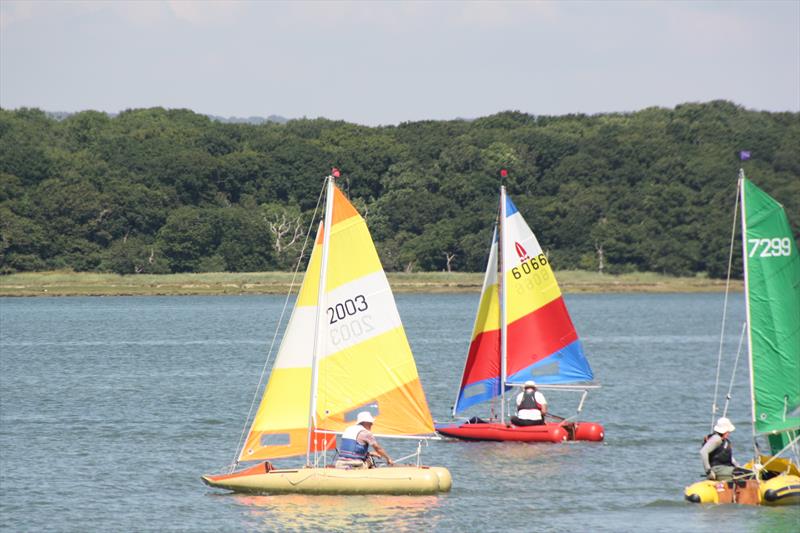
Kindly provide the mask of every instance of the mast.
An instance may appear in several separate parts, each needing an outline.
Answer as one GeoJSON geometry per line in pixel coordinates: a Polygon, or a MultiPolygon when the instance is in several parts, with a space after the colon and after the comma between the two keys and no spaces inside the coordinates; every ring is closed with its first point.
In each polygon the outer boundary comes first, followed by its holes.
{"type": "Polygon", "coordinates": [[[758,454],[756,439],[756,420],[754,386],[754,372],[752,342],[750,299],[748,273],[747,232],[746,207],[746,201],[744,189],[744,182],[745,176],[743,168],[740,168],[739,173],[738,185],[740,193],[741,215],[742,230],[741,234],[743,257],[743,266],[745,297],[746,311],[747,336],[750,382],[751,421],[753,436],[753,444],[757,456],[758,454]]]}
{"type": "Polygon", "coordinates": [[[507,297],[504,254],[505,246],[506,192],[505,186],[501,185],[500,192],[500,220],[498,226],[499,230],[498,241],[498,249],[499,271],[498,278],[500,293],[500,353],[501,373],[500,377],[501,407],[501,415],[500,422],[505,424],[505,386],[507,370],[507,311],[506,309],[507,297]]]}
{"type": "Polygon", "coordinates": [[[308,423],[308,434],[306,460],[306,466],[311,466],[311,458],[312,440],[316,424],[317,385],[318,381],[318,357],[323,345],[322,334],[325,311],[325,302],[326,278],[332,220],[334,177],[339,175],[338,169],[333,169],[332,174],[327,177],[325,216],[323,228],[322,254],[318,290],[318,294],[314,334],[314,346],[312,354],[311,372],[311,380],[308,423]]]}

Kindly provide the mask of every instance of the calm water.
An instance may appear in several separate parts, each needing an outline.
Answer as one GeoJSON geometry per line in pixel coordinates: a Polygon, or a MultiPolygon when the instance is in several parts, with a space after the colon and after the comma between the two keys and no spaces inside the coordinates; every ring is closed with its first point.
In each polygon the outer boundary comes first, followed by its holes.
{"type": "MultiPolygon", "coordinates": [[[[800,525],[800,510],[691,505],[682,502],[682,488],[700,476],[698,448],[708,428],[723,295],[574,295],[566,300],[602,389],[590,393],[581,418],[602,422],[607,430],[605,443],[523,444],[432,442],[424,454],[425,462],[450,467],[454,480],[453,492],[439,497],[324,497],[231,495],[206,488],[198,477],[230,463],[282,304],[281,297],[177,297],[33,299],[0,299],[0,528],[17,531],[54,530],[274,530],[365,529],[468,531],[522,530],[559,531],[796,531],[800,525]]],[[[447,421],[465,355],[478,294],[460,295],[402,295],[397,298],[434,418],[447,421]]],[[[747,367],[743,360],[735,382],[731,416],[738,429],[733,438],[740,460],[748,455],[747,367]]],[[[744,309],[738,294],[733,299],[727,355],[732,364],[744,309]]],[[[569,414],[577,407],[578,396],[552,392],[547,395],[554,413],[569,414]]],[[[414,443],[384,442],[395,457],[409,453],[414,443]]],[[[722,378],[727,388],[730,363],[722,378]]]]}

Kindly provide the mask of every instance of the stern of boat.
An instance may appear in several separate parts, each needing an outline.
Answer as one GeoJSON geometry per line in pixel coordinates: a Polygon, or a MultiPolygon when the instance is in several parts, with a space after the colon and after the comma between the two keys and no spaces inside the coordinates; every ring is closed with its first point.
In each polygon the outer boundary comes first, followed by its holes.
{"type": "Polygon", "coordinates": [[[795,505],[800,505],[800,477],[793,475],[783,474],[762,482],[760,487],[762,504],[772,506],[795,505]]]}
{"type": "Polygon", "coordinates": [[[600,423],[586,422],[578,422],[569,424],[572,427],[567,429],[570,439],[568,440],[583,441],[587,441],[600,442],[604,440],[604,428],[600,423]]]}
{"type": "Polygon", "coordinates": [[[709,480],[704,480],[695,483],[685,488],[684,497],[686,501],[694,503],[720,503],[719,493],[717,489],[717,485],[724,486],[724,482],[717,482],[709,480]]]}

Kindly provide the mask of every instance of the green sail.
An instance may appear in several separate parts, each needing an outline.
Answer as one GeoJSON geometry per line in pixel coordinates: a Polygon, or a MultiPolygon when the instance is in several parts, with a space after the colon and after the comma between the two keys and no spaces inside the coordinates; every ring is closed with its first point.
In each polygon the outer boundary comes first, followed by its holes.
{"type": "Polygon", "coordinates": [[[782,205],[749,181],[743,178],[742,204],[743,218],[743,246],[750,331],[750,343],[754,422],[757,433],[771,433],[770,443],[774,453],[778,451],[788,435],[776,434],[800,428],[800,258],[792,231],[782,205]]]}

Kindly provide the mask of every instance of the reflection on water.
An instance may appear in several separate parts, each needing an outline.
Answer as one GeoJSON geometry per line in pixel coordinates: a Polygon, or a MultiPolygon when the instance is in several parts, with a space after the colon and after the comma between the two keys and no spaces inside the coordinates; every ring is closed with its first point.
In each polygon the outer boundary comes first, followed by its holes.
{"type": "Polygon", "coordinates": [[[250,521],[247,528],[265,531],[294,530],[341,530],[350,529],[355,525],[359,529],[377,526],[390,522],[393,530],[403,531],[418,530],[424,514],[424,526],[435,529],[437,522],[437,513],[432,513],[440,504],[440,496],[334,496],[288,495],[262,496],[250,495],[229,495],[239,505],[247,508],[250,521]]]}
{"type": "Polygon", "coordinates": [[[787,525],[791,528],[794,523],[794,531],[800,530],[800,515],[796,506],[794,508],[790,507],[781,507],[764,509],[760,508],[755,512],[760,512],[759,520],[757,522],[758,526],[756,530],[759,533],[771,533],[783,530],[787,525]]]}
{"type": "Polygon", "coordinates": [[[535,471],[537,475],[548,476],[559,476],[561,466],[572,452],[569,444],[554,445],[547,443],[533,445],[529,443],[515,442],[506,443],[498,442],[447,441],[447,445],[452,447],[451,454],[458,457],[468,467],[478,469],[487,469],[500,475],[520,473],[522,471],[535,471]]]}
{"type": "MultiPolygon", "coordinates": [[[[540,444],[434,441],[424,448],[422,462],[451,469],[453,492],[437,496],[236,496],[203,486],[198,477],[212,466],[230,462],[264,362],[269,339],[283,305],[283,298],[272,296],[36,299],[0,299],[0,524],[10,531],[70,530],[285,531],[297,530],[442,531],[644,531],[651,532],[800,531],[800,509],[691,505],[683,501],[682,489],[702,474],[698,450],[708,427],[723,294],[619,295],[567,295],[567,303],[602,388],[590,392],[580,419],[601,422],[607,430],[605,443],[540,444]]],[[[433,418],[448,422],[468,347],[478,294],[399,294],[398,302],[433,418]]],[[[738,456],[750,448],[749,378],[745,364],[736,376],[729,416],[740,429],[732,436],[738,456]]],[[[729,310],[729,340],[725,344],[724,361],[733,364],[745,310],[741,298],[729,310]]],[[[546,392],[554,414],[570,414],[575,410],[579,396],[546,392]]],[[[394,458],[413,452],[418,442],[389,440],[383,443],[394,458]]],[[[483,403],[473,413],[486,418],[491,407],[483,403]]],[[[302,464],[302,459],[287,460],[287,467],[302,464]]]]}

